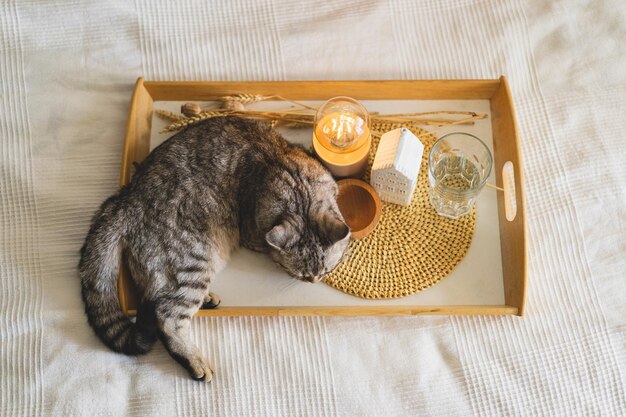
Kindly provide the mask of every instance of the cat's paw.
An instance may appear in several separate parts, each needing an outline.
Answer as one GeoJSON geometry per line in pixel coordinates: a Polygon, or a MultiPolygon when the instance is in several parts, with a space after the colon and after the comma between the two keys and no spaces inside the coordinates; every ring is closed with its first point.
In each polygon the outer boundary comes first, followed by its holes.
{"type": "Polygon", "coordinates": [[[212,309],[216,308],[220,305],[221,301],[220,297],[214,293],[209,293],[206,297],[203,304],[201,308],[204,309],[212,309]]]}
{"type": "Polygon", "coordinates": [[[189,362],[188,370],[191,376],[195,380],[209,382],[212,380],[215,371],[209,362],[201,355],[196,355],[198,356],[193,357],[189,362]]]}

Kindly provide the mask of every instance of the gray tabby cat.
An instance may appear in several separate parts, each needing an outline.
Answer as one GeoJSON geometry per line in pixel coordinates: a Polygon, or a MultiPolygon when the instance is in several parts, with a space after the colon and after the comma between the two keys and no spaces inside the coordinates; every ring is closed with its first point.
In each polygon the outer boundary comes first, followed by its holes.
{"type": "Polygon", "coordinates": [[[305,281],[316,282],[338,265],[348,246],[350,231],[344,222],[336,203],[337,188],[334,180],[325,168],[302,149],[287,142],[266,124],[232,117],[209,119],[180,132],[156,148],[138,167],[130,183],[104,202],[95,216],[81,251],[79,270],[88,321],[102,341],[113,350],[131,355],[146,353],[159,338],[171,356],[187,369],[194,379],[212,380],[213,369],[189,337],[190,319],[204,303],[215,306],[216,301],[208,291],[212,279],[224,266],[232,250],[240,244],[256,251],[267,253],[291,275],[305,281]],[[120,310],[116,284],[122,251],[125,256],[135,284],[141,296],[136,323],[131,322],[120,310]]]}

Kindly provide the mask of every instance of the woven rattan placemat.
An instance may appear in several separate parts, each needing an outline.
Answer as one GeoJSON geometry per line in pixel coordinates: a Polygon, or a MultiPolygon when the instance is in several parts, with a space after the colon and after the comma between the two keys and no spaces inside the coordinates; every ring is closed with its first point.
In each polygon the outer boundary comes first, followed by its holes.
{"type": "MultiPolygon", "coordinates": [[[[447,276],[465,256],[470,246],[475,228],[476,214],[475,206],[470,214],[454,220],[438,216],[430,204],[428,190],[428,154],[436,139],[431,133],[416,127],[410,127],[411,131],[420,138],[425,147],[417,185],[410,205],[406,207],[383,202],[380,221],[372,233],[362,239],[351,241],[349,249],[349,258],[324,279],[327,284],[348,294],[371,299],[397,298],[409,295],[432,286],[447,276]]],[[[370,168],[378,146],[379,137],[372,137],[372,145],[369,160],[370,168]]],[[[385,132],[403,126],[397,125],[374,125],[373,130],[385,132]]],[[[369,182],[369,167],[364,180],[369,182]]]]}

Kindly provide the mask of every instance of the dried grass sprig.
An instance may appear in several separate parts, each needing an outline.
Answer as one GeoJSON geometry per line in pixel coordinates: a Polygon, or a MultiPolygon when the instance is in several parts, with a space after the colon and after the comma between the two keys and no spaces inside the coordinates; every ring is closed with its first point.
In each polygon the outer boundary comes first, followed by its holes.
{"type": "Polygon", "coordinates": [[[220,97],[219,96],[218,101],[227,102],[231,101],[234,102],[239,102],[243,104],[251,104],[263,101],[275,99],[292,103],[306,109],[317,110],[317,107],[312,106],[293,100],[277,95],[266,95],[252,94],[241,93],[220,97]]]}
{"type": "Polygon", "coordinates": [[[382,116],[378,117],[372,118],[372,122],[402,124],[414,126],[439,126],[457,124],[473,124],[473,121],[477,118],[472,117],[461,119],[432,118],[397,118],[382,116]]]}
{"type": "Polygon", "coordinates": [[[176,122],[165,127],[160,133],[176,131],[188,126],[210,118],[219,117],[223,117],[227,116],[233,112],[230,111],[215,111],[211,112],[204,112],[197,115],[193,117],[183,119],[176,122]]]}
{"type": "Polygon", "coordinates": [[[187,118],[183,115],[179,115],[169,111],[161,109],[156,109],[155,112],[158,117],[162,119],[177,122],[187,118]]]}
{"type": "Polygon", "coordinates": [[[483,114],[478,114],[474,112],[464,111],[454,111],[440,110],[438,111],[421,112],[415,113],[409,113],[387,114],[383,115],[386,117],[409,117],[422,116],[438,114],[460,115],[479,116],[487,116],[483,114]]]}
{"type": "Polygon", "coordinates": [[[278,95],[275,95],[270,97],[276,98],[280,100],[289,102],[293,104],[297,105],[310,110],[317,111],[318,107],[305,104],[294,100],[288,99],[278,95]]]}
{"type": "MultiPolygon", "coordinates": [[[[212,117],[235,116],[257,120],[267,121],[273,126],[281,125],[289,127],[302,127],[311,126],[314,122],[314,114],[317,108],[300,102],[288,99],[278,95],[265,95],[241,93],[215,98],[215,100],[223,103],[221,110],[201,106],[195,103],[186,103],[181,108],[181,112],[185,114],[187,118],[162,110],[156,110],[158,115],[175,122],[165,128],[162,132],[171,132],[212,117]],[[291,103],[299,107],[271,111],[251,110],[245,109],[242,104],[249,104],[272,99],[280,100],[291,103]]],[[[463,124],[468,125],[474,124],[475,120],[485,119],[488,115],[467,111],[441,110],[435,111],[410,113],[380,114],[376,112],[370,113],[372,125],[372,133],[376,135],[385,130],[382,126],[394,124],[403,124],[409,126],[438,126],[463,124]],[[439,115],[467,116],[459,118],[425,117],[439,115]]]]}
{"type": "Polygon", "coordinates": [[[237,94],[227,96],[219,97],[218,101],[226,102],[231,101],[235,102],[239,102],[243,104],[250,104],[270,99],[275,96],[266,96],[255,94],[248,94],[243,93],[237,94]]]}

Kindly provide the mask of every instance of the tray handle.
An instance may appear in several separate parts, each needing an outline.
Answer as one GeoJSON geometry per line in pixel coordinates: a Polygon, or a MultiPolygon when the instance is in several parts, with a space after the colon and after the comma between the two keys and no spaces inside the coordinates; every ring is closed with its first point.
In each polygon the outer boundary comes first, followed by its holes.
{"type": "Polygon", "coordinates": [[[505,212],[505,218],[510,222],[515,219],[517,212],[516,190],[515,183],[514,165],[511,161],[507,161],[503,164],[502,173],[502,178],[505,212]]]}

